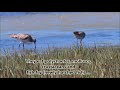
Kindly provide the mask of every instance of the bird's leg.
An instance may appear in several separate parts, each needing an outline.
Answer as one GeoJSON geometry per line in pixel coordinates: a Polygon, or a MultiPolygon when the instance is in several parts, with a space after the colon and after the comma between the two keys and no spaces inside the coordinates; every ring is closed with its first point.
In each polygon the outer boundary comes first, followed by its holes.
{"type": "Polygon", "coordinates": [[[22,43],[19,43],[19,47],[20,49],[20,44],[22,43]]]}
{"type": "Polygon", "coordinates": [[[36,50],[36,39],[33,40],[35,48],[36,50]]]}
{"type": "Polygon", "coordinates": [[[80,39],[80,47],[82,47],[82,39],[80,39]]]}
{"type": "Polygon", "coordinates": [[[79,46],[78,39],[77,40],[77,46],[79,46]]]}
{"type": "Polygon", "coordinates": [[[20,46],[22,43],[21,41],[19,44],[19,49],[20,47],[20,46]]]}
{"type": "Polygon", "coordinates": [[[23,50],[24,48],[24,42],[23,44],[23,50]]]}
{"type": "Polygon", "coordinates": [[[35,47],[36,50],[36,43],[34,43],[35,47]]]}

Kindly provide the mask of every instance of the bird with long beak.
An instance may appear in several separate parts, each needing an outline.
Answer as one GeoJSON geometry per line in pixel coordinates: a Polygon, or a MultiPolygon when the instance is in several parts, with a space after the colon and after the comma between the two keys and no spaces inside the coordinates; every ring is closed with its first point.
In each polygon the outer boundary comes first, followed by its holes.
{"type": "Polygon", "coordinates": [[[24,49],[24,44],[29,43],[34,43],[36,49],[36,39],[34,38],[29,34],[10,34],[8,35],[12,38],[14,38],[20,41],[19,48],[21,43],[22,45],[23,43],[23,47],[24,49]]]}

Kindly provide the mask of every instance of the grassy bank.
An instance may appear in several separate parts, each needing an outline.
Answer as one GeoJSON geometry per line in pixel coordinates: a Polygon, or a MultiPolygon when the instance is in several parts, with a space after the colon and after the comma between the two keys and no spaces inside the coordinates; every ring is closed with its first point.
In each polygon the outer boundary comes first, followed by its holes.
{"type": "MultiPolygon", "coordinates": [[[[9,51],[6,50],[5,56],[0,55],[0,78],[115,78],[120,77],[120,47],[104,46],[105,47],[93,48],[88,48],[90,47],[84,48],[80,48],[76,46],[72,46],[69,48],[50,48],[46,51],[44,51],[41,53],[40,53],[36,50],[25,50],[18,53],[18,51],[12,51],[15,53],[10,54],[9,51]],[[91,61],[91,64],[85,63],[79,63],[73,64],[77,66],[73,69],[71,70],[82,70],[85,72],[89,72],[89,74],[72,74],[66,75],[68,74],[60,75],[51,75],[53,74],[47,75],[37,75],[39,74],[33,75],[28,75],[26,72],[26,70],[38,70],[38,71],[42,70],[41,65],[42,67],[41,63],[35,63],[37,64],[30,63],[26,63],[26,59],[33,60],[51,60],[49,59],[56,60],[54,59],[61,60],[65,60],[63,59],[70,60],[76,60],[80,59],[83,60],[87,60],[91,61]]],[[[61,65],[65,66],[68,64],[66,63],[54,63],[54,65],[61,65]]],[[[68,71],[65,69],[60,69],[60,71],[68,71]]],[[[51,70],[49,69],[43,69],[49,71],[51,70]]],[[[47,65],[51,65],[50,63],[47,65]]]]}

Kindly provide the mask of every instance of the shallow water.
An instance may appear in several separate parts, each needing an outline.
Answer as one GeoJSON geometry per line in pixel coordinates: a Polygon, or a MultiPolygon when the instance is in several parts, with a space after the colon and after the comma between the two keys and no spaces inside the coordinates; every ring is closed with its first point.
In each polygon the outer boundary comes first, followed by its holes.
{"type": "MultiPolygon", "coordinates": [[[[63,32],[65,31],[57,30],[50,30],[52,31],[47,30],[37,31],[39,30],[27,31],[23,30],[25,31],[21,31],[21,33],[28,33],[32,35],[37,39],[37,49],[43,48],[47,48],[48,46],[63,47],[68,47],[72,45],[75,45],[77,42],[77,40],[73,34],[73,31],[63,32]]],[[[95,30],[91,29],[93,30],[81,30],[79,31],[84,31],[86,33],[86,37],[83,40],[83,45],[86,46],[94,46],[94,42],[95,43],[98,45],[102,45],[102,43],[104,43],[112,45],[118,45],[120,44],[119,37],[120,33],[119,30],[115,29],[116,30],[95,30]]],[[[8,32],[5,32],[1,34],[1,42],[0,44],[1,48],[13,48],[13,47],[17,49],[19,49],[18,47],[19,43],[20,42],[15,39],[11,38],[9,38],[8,34],[15,33],[19,33],[19,31],[12,31],[8,32]]],[[[29,44],[27,45],[26,43],[25,48],[34,48],[34,44],[29,44]]]]}
{"type": "MultiPolygon", "coordinates": [[[[81,24],[82,23],[77,21],[79,20],[75,17],[71,18],[72,24],[69,22],[62,22],[58,20],[60,19],[54,19],[54,17],[52,17],[53,19],[49,20],[52,22],[47,24],[52,24],[49,26],[53,26],[52,28],[47,26],[48,27],[38,29],[38,28],[33,29],[35,24],[34,25],[34,21],[32,25],[34,26],[28,25],[28,26],[29,28],[22,26],[22,28],[16,24],[14,23],[16,18],[14,18],[14,14],[11,19],[9,16],[9,19],[12,20],[11,23],[9,20],[8,22],[4,20],[7,20],[8,16],[5,19],[5,16],[3,21],[1,21],[2,25],[1,32],[0,47],[3,52],[5,48],[6,49],[10,49],[12,50],[13,48],[17,50],[23,49],[18,47],[19,43],[16,39],[10,38],[9,38],[8,34],[19,33],[25,33],[30,34],[37,39],[37,49],[39,50],[44,49],[50,47],[69,47],[77,44],[77,40],[73,34],[73,31],[84,31],[86,33],[86,37],[83,40],[83,46],[94,46],[96,44],[98,46],[108,45],[119,46],[120,44],[120,33],[119,28],[113,28],[109,27],[105,28],[102,27],[98,28],[94,28],[90,26],[90,28],[79,28],[79,24],[81,24]],[[31,26],[31,29],[29,29],[30,28],[31,26]],[[18,27],[18,29],[15,28],[17,28],[18,27]],[[14,27],[15,29],[13,29],[14,27]],[[13,17],[13,20],[12,19],[13,17]]],[[[25,44],[25,48],[28,49],[32,49],[34,48],[34,44],[25,44]]],[[[92,23],[89,20],[86,25],[86,26],[92,23]]],[[[20,21],[24,20],[19,18],[20,21]]],[[[25,20],[28,20],[32,18],[29,18],[25,20]]],[[[82,22],[85,24],[87,22],[82,22]]],[[[42,22],[41,26],[41,28],[43,24],[42,22]]],[[[92,16],[91,16],[92,19],[94,17],[92,16]]],[[[21,15],[23,15],[24,13],[21,15]]],[[[47,15],[49,15],[48,13],[47,15]]],[[[108,22],[109,20],[106,22],[108,22]]],[[[38,18],[38,15],[37,16],[38,18]]],[[[89,18],[90,19],[90,16],[89,18]]],[[[45,21],[44,23],[45,24],[45,21]]]]}

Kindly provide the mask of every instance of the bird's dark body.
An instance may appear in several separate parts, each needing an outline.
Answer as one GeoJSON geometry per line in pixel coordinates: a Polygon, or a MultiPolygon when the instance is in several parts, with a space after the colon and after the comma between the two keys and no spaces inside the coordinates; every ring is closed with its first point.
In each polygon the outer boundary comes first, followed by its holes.
{"type": "Polygon", "coordinates": [[[77,31],[73,32],[73,33],[77,39],[80,39],[80,46],[82,46],[82,40],[85,38],[86,34],[84,32],[80,31],[77,31]]]}

